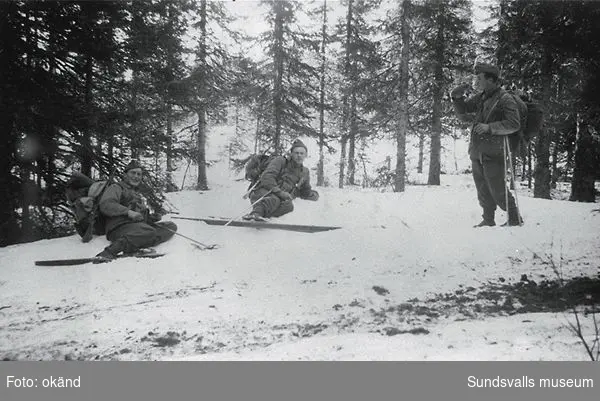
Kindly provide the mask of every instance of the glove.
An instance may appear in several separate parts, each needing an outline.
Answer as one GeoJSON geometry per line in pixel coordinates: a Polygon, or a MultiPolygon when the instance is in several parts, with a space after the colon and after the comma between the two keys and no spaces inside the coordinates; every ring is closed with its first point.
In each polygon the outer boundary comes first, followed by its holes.
{"type": "Polygon", "coordinates": [[[490,124],[478,123],[474,126],[474,131],[475,133],[480,135],[482,134],[486,134],[491,133],[491,131],[489,125],[490,124]]]}
{"type": "Polygon", "coordinates": [[[148,221],[151,223],[155,223],[161,220],[162,218],[161,214],[153,213],[148,215],[148,221]]]}
{"type": "Polygon", "coordinates": [[[282,191],[277,194],[279,198],[283,201],[289,201],[293,200],[293,197],[289,193],[285,191],[282,191]]]}
{"type": "Polygon", "coordinates": [[[135,211],[129,210],[127,213],[127,214],[129,218],[130,219],[137,222],[142,221],[144,220],[144,216],[140,213],[135,211]]]}
{"type": "Polygon", "coordinates": [[[319,194],[316,190],[312,190],[310,195],[308,199],[312,201],[317,201],[319,198],[319,194]]]}

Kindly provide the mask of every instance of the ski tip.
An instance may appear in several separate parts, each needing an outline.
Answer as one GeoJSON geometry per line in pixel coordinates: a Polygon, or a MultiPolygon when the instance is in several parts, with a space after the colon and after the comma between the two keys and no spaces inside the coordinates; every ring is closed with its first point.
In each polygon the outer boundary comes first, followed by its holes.
{"type": "Polygon", "coordinates": [[[75,259],[69,259],[47,260],[39,260],[33,263],[37,266],[61,266],[76,265],[85,264],[93,261],[95,258],[77,258],[75,259]]]}
{"type": "Polygon", "coordinates": [[[218,249],[220,245],[216,244],[202,245],[192,243],[191,245],[200,250],[211,250],[218,249]]]}
{"type": "Polygon", "coordinates": [[[38,260],[33,263],[37,266],[66,266],[87,264],[88,263],[99,264],[112,262],[119,259],[132,258],[156,258],[161,257],[166,255],[166,253],[141,253],[143,254],[125,255],[121,255],[113,259],[108,259],[100,257],[79,258],[69,259],[47,260],[38,260]]]}

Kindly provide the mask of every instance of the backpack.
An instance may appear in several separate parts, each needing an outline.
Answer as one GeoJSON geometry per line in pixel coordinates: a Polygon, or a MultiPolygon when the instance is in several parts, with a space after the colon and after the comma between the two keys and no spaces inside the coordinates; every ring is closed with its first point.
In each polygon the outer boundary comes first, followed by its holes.
{"type": "Polygon", "coordinates": [[[266,154],[258,154],[250,156],[248,160],[245,167],[245,179],[251,182],[251,185],[255,184],[261,177],[267,166],[272,161],[275,156],[266,154]]]}
{"type": "Polygon", "coordinates": [[[508,92],[515,100],[519,109],[520,120],[521,124],[520,137],[525,143],[529,143],[534,138],[538,135],[542,128],[544,119],[544,113],[540,104],[532,101],[526,101],[521,98],[521,96],[513,92],[508,92]]]}
{"type": "Polygon", "coordinates": [[[93,237],[93,235],[103,235],[105,232],[105,218],[99,211],[99,201],[106,188],[110,185],[110,180],[105,180],[95,181],[80,172],[74,172],[66,185],[66,197],[70,207],[75,217],[75,228],[84,243],[89,242],[93,237]]]}

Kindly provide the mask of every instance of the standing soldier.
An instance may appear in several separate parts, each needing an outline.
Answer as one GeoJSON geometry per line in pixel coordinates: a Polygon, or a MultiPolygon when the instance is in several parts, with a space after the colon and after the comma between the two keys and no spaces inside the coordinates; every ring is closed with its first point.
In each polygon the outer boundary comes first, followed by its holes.
{"type": "Polygon", "coordinates": [[[475,77],[476,87],[480,92],[466,99],[465,98],[469,85],[462,85],[454,89],[451,93],[452,100],[455,111],[460,120],[473,123],[470,136],[469,153],[472,163],[472,172],[477,192],[479,203],[483,210],[483,220],[474,227],[495,226],[495,211],[498,206],[504,211],[508,210],[508,221],[503,225],[516,226],[523,223],[513,196],[507,188],[505,179],[506,169],[506,160],[505,156],[508,151],[504,146],[508,142],[513,150],[518,144],[518,133],[521,127],[518,105],[513,97],[499,86],[499,69],[493,65],[480,63],[475,66],[475,77]],[[509,141],[504,141],[507,136],[509,141]]]}
{"type": "Polygon", "coordinates": [[[251,213],[242,217],[246,220],[263,220],[267,217],[278,217],[293,211],[293,198],[298,197],[308,200],[316,201],[319,197],[318,192],[311,189],[309,169],[303,166],[303,162],[307,155],[307,147],[301,140],[297,139],[293,143],[288,157],[279,156],[270,161],[254,190],[250,193],[250,201],[254,205],[251,213]]]}
{"type": "Polygon", "coordinates": [[[119,253],[134,253],[140,249],[155,246],[170,239],[177,230],[177,226],[172,222],[164,222],[156,223],[161,217],[157,215],[150,215],[139,190],[143,175],[143,169],[139,162],[133,160],[125,167],[125,177],[119,182],[111,185],[106,189],[101,198],[99,204],[100,212],[106,217],[106,237],[112,243],[98,254],[98,262],[104,262],[116,258],[119,253]]]}

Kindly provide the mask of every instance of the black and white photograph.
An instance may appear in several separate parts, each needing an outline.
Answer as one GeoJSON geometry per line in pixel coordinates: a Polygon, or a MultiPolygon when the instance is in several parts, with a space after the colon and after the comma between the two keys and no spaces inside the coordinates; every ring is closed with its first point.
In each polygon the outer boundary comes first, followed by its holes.
{"type": "Polygon", "coordinates": [[[148,0],[120,1],[0,0],[0,361],[600,361],[600,2],[589,0],[148,0]]]}

